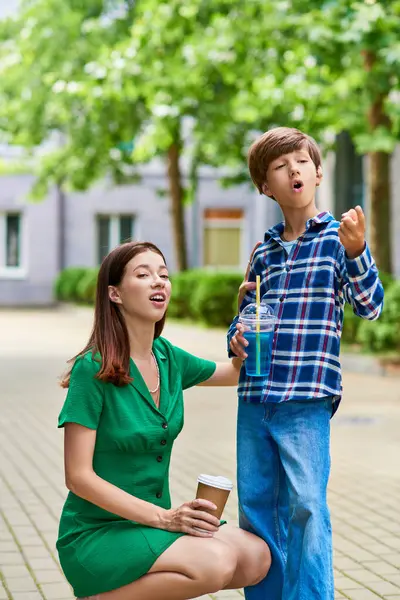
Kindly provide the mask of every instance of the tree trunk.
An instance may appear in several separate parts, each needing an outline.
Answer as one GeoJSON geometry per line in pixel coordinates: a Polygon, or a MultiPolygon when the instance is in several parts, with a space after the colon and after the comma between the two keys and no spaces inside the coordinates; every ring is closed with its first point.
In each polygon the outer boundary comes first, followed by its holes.
{"type": "Polygon", "coordinates": [[[173,231],[175,251],[178,271],[183,271],[187,269],[187,253],[185,229],[184,208],[184,189],[182,183],[182,179],[179,162],[180,154],[180,144],[176,142],[169,147],[167,154],[167,170],[172,210],[173,231]]]}
{"type": "Polygon", "coordinates": [[[379,269],[386,273],[392,273],[391,246],[390,187],[390,155],[383,152],[371,152],[369,155],[369,180],[370,202],[370,237],[371,249],[379,269]]]}
{"type": "MultiPolygon", "coordinates": [[[[391,155],[384,152],[369,152],[369,167],[368,182],[370,202],[370,239],[371,249],[379,269],[386,273],[392,274],[391,213],[391,193],[390,170],[391,155]]],[[[378,95],[369,110],[368,117],[371,132],[380,127],[391,128],[390,118],[385,114],[384,107],[386,97],[383,93],[378,95]]],[[[370,52],[364,53],[366,71],[371,71],[376,59],[375,53],[370,52]]]]}

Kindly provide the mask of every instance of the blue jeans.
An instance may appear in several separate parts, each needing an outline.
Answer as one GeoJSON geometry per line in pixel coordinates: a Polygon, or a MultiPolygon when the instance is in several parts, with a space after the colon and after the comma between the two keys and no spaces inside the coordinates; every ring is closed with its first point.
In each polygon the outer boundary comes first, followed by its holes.
{"type": "Polygon", "coordinates": [[[327,505],[327,487],[330,469],[330,419],[332,412],[332,397],[314,401],[255,404],[239,402],[237,439],[239,514],[239,522],[241,527],[258,535],[268,543],[272,556],[272,565],[267,577],[257,585],[245,589],[246,600],[334,600],[331,527],[329,511],[327,505]]]}

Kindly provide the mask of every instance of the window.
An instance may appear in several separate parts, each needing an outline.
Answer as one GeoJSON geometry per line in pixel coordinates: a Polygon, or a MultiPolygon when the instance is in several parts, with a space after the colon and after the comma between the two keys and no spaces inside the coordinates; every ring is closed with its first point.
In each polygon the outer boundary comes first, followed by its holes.
{"type": "Polygon", "coordinates": [[[15,273],[20,273],[22,266],[22,214],[14,212],[0,213],[0,271],[8,275],[15,273]]]}
{"type": "Polygon", "coordinates": [[[97,215],[97,258],[99,265],[106,255],[114,248],[121,243],[132,240],[135,236],[135,219],[133,215],[97,215]]]}
{"type": "Polygon", "coordinates": [[[243,228],[243,211],[240,209],[210,209],[204,210],[203,262],[204,266],[212,267],[233,268],[240,267],[241,263],[243,228]]]}

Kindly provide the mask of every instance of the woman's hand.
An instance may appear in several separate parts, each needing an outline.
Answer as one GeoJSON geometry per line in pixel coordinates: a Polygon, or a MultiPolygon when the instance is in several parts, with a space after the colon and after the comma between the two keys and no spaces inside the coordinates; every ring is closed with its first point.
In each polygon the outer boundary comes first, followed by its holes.
{"type": "Polygon", "coordinates": [[[162,523],[159,528],[174,532],[181,532],[198,537],[212,537],[214,533],[218,531],[220,520],[201,509],[214,510],[217,508],[212,502],[202,499],[195,499],[190,502],[185,503],[178,508],[166,510],[162,518],[162,523]]]}

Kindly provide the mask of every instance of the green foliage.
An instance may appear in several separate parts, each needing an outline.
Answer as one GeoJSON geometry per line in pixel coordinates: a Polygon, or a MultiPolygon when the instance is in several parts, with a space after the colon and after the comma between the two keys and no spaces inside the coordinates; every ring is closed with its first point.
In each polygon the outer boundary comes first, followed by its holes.
{"type": "Polygon", "coordinates": [[[98,273],[98,268],[88,268],[77,284],[76,289],[76,294],[78,301],[87,304],[95,304],[98,273]]]}
{"type": "Polygon", "coordinates": [[[229,326],[236,312],[237,296],[239,287],[243,280],[243,274],[221,273],[208,273],[201,277],[196,293],[193,298],[193,311],[196,318],[201,322],[207,325],[217,327],[225,327],[229,326]]]}
{"type": "Polygon", "coordinates": [[[359,328],[361,324],[361,318],[354,314],[352,307],[346,303],[344,310],[344,320],[342,333],[341,340],[345,343],[351,345],[356,342],[356,338],[359,328]]]}
{"type": "Polygon", "coordinates": [[[188,318],[210,326],[224,327],[230,324],[236,311],[236,306],[238,289],[243,279],[243,274],[222,273],[196,269],[173,275],[172,280],[172,294],[168,314],[176,318],[188,318]]]}
{"type": "Polygon", "coordinates": [[[71,267],[62,271],[57,278],[54,285],[54,290],[56,298],[61,301],[70,302],[77,302],[81,300],[77,292],[77,289],[81,280],[86,277],[88,269],[84,267],[71,267]]]}
{"type": "Polygon", "coordinates": [[[394,350],[400,350],[400,281],[396,281],[389,286],[385,295],[384,309],[380,318],[377,322],[362,321],[357,333],[357,340],[363,347],[372,351],[378,352],[394,350]]]}
{"type": "Polygon", "coordinates": [[[396,349],[400,344],[400,329],[396,322],[400,322],[400,298],[399,291],[400,282],[396,281],[390,274],[380,273],[379,275],[385,291],[384,309],[380,318],[376,321],[372,321],[364,320],[354,314],[351,306],[346,304],[345,308],[344,325],[342,335],[342,341],[350,345],[360,345],[363,350],[375,352],[381,352],[396,349]]]}
{"type": "Polygon", "coordinates": [[[202,277],[204,277],[204,271],[195,269],[187,271],[174,274],[171,279],[172,287],[172,294],[168,310],[168,314],[172,317],[177,318],[185,318],[194,319],[193,300],[195,297],[202,277]]]}
{"type": "Polygon", "coordinates": [[[277,124],[302,127],[328,147],[337,132],[348,129],[360,152],[381,150],[389,153],[400,136],[400,15],[399,2],[338,0],[331,2],[292,0],[257,0],[249,3],[242,0],[122,0],[118,2],[63,0],[25,0],[17,17],[0,22],[0,126],[9,142],[31,149],[54,135],[56,144],[38,160],[35,196],[43,196],[50,185],[62,181],[67,186],[85,190],[98,178],[110,173],[119,182],[136,174],[135,165],[164,155],[171,142],[178,142],[191,163],[228,167],[225,182],[248,181],[245,153],[254,134],[277,124]],[[381,98],[388,122],[371,127],[368,117],[372,103],[381,98]],[[190,144],[179,138],[183,119],[190,131],[190,144]]]}

